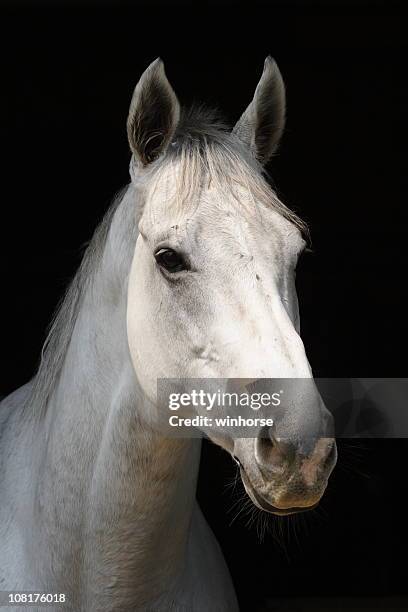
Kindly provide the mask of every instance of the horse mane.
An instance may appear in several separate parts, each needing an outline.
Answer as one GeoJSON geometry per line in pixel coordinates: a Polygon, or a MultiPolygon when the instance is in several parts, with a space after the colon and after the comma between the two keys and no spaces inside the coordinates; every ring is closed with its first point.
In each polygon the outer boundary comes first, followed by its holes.
{"type": "MultiPolygon", "coordinates": [[[[152,164],[154,173],[158,174],[170,163],[177,162],[179,183],[177,191],[183,195],[180,199],[184,207],[190,200],[189,195],[201,185],[204,175],[219,183],[220,188],[231,188],[237,183],[249,188],[254,202],[259,201],[266,203],[295,225],[304,235],[308,234],[307,226],[298,216],[281,202],[269,185],[268,178],[264,170],[235,136],[231,133],[230,129],[217,110],[202,106],[182,110],[181,118],[174,137],[164,156],[152,164]]],[[[61,371],[82,302],[83,297],[99,266],[103,256],[112,220],[120,205],[128,189],[128,184],[115,197],[88,245],[80,265],[65,294],[59,304],[50,325],[41,353],[40,363],[25,405],[25,410],[30,413],[45,414],[49,398],[61,371]]]]}
{"type": "Polygon", "coordinates": [[[78,269],[57,307],[48,329],[45,341],[42,348],[39,366],[36,374],[32,382],[32,388],[26,403],[28,410],[35,406],[42,412],[46,407],[47,402],[63,365],[64,360],[76,322],[83,296],[101,261],[112,220],[115,213],[122,200],[128,186],[117,193],[87,247],[78,269]]]}

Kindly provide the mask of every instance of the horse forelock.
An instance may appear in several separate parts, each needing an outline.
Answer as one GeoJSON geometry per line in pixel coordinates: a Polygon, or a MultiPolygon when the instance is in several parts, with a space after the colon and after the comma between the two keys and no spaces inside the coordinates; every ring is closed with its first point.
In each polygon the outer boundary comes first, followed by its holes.
{"type": "Polygon", "coordinates": [[[272,208],[299,229],[307,239],[309,235],[307,225],[301,218],[281,202],[271,184],[271,178],[236,135],[232,133],[228,125],[216,110],[201,106],[196,106],[182,111],[179,125],[165,154],[154,163],[149,173],[142,179],[145,170],[140,171],[134,157],[131,164],[131,173],[135,183],[145,180],[147,189],[155,189],[171,176],[173,184],[171,203],[181,211],[189,212],[196,207],[203,187],[210,185],[221,193],[235,197],[238,207],[246,207],[250,215],[255,215],[255,206],[262,204],[272,208]],[[238,194],[244,189],[248,198],[239,198],[238,194]]]}

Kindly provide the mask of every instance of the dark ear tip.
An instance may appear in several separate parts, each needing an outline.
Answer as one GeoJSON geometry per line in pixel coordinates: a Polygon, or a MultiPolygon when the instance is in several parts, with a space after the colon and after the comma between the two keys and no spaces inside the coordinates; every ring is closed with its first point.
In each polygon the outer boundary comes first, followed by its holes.
{"type": "Polygon", "coordinates": [[[274,58],[270,55],[268,55],[265,60],[264,63],[264,72],[267,71],[271,73],[275,72],[278,69],[277,64],[274,58]]]}

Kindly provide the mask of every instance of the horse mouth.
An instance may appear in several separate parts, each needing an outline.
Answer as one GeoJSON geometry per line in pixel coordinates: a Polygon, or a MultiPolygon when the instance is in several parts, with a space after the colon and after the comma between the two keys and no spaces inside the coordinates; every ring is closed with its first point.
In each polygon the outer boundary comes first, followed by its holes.
{"type": "Polygon", "coordinates": [[[319,501],[309,506],[304,506],[283,508],[279,508],[274,506],[268,502],[261,496],[258,494],[252,485],[241,464],[240,469],[241,478],[244,484],[246,490],[253,503],[261,509],[272,514],[279,516],[287,516],[315,509],[318,505],[319,501]]]}

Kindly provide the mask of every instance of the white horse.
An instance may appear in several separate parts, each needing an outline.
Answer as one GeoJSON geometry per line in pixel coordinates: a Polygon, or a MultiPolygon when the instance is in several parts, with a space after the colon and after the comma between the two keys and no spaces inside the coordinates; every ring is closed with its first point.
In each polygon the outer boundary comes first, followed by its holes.
{"type": "MultiPolygon", "coordinates": [[[[284,127],[285,99],[283,82],[275,61],[268,57],[253,99],[232,132],[205,109],[182,111],[159,58],[146,69],[134,91],[127,124],[131,151],[130,184],[116,200],[95,235],[50,329],[37,376],[1,402],[0,416],[0,590],[66,593],[66,609],[74,611],[232,611],[238,608],[233,586],[219,547],[196,502],[195,495],[200,454],[200,439],[166,438],[153,427],[158,413],[156,383],[158,378],[313,378],[299,333],[299,318],[294,276],[297,259],[304,246],[301,221],[281,203],[266,182],[262,167],[275,151],[284,127]]],[[[286,514],[314,507],[322,495],[336,460],[335,443],[329,431],[331,418],[316,389],[309,401],[292,407],[266,439],[260,437],[236,439],[213,432],[213,439],[239,462],[244,486],[254,503],[268,512],[286,514]],[[308,446],[301,434],[304,422],[315,423],[320,432],[308,446]]]]}

